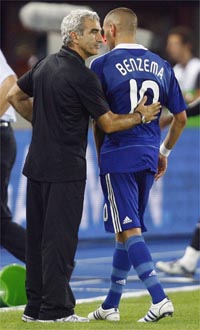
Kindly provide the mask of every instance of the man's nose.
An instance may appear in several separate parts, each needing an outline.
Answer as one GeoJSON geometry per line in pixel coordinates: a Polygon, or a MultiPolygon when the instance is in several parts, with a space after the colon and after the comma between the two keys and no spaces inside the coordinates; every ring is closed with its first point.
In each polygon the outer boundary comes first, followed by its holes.
{"type": "Polygon", "coordinates": [[[103,39],[101,33],[99,33],[101,32],[97,33],[96,38],[96,40],[100,43],[104,42],[103,41],[103,39]]]}

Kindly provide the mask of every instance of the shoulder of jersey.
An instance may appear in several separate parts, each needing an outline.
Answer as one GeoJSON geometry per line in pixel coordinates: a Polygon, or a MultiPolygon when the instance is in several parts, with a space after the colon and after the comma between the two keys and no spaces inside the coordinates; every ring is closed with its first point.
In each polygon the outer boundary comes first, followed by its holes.
{"type": "Polygon", "coordinates": [[[92,60],[90,63],[89,67],[91,68],[91,66],[97,63],[100,63],[104,61],[107,56],[108,56],[110,52],[108,52],[104,54],[98,56],[93,59],[92,60]]]}

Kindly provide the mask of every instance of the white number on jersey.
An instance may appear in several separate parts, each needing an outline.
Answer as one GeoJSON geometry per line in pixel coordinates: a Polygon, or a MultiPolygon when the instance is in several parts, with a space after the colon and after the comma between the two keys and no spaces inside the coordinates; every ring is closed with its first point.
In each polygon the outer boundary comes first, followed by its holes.
{"type": "Polygon", "coordinates": [[[151,80],[147,80],[143,81],[142,85],[139,91],[139,100],[137,99],[138,89],[137,83],[135,79],[131,79],[130,82],[130,95],[131,109],[129,113],[133,113],[138,104],[142,99],[146,91],[150,88],[153,92],[153,103],[157,102],[159,98],[159,87],[157,83],[151,80]]]}

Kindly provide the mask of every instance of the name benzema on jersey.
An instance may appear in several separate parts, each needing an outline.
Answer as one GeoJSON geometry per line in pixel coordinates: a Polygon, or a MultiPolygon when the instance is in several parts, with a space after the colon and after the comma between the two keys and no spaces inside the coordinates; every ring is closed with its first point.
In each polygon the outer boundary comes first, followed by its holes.
{"type": "Polygon", "coordinates": [[[164,68],[159,66],[159,65],[157,62],[149,60],[150,59],[134,58],[130,58],[128,59],[124,59],[122,63],[117,63],[115,66],[118,71],[124,76],[130,72],[135,71],[143,71],[152,73],[158,77],[162,80],[164,72],[164,68]]]}

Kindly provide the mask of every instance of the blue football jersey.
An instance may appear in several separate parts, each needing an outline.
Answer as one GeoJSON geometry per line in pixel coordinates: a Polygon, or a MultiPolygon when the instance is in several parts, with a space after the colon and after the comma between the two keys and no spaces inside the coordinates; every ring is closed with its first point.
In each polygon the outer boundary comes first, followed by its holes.
{"type": "MultiPolygon", "coordinates": [[[[147,104],[158,101],[170,110],[174,114],[181,112],[187,108],[183,98],[181,91],[170,64],[159,56],[140,45],[136,44],[120,44],[109,52],[95,59],[91,63],[91,68],[98,76],[102,84],[103,89],[110,108],[114,113],[121,114],[125,114],[132,113],[145,94],[148,97],[147,104]]],[[[141,124],[131,129],[106,135],[101,149],[100,162],[100,170],[101,174],[110,173],[123,173],[140,171],[146,169],[156,172],[157,168],[160,142],[160,138],[159,115],[157,119],[149,123],[141,124]]]]}

